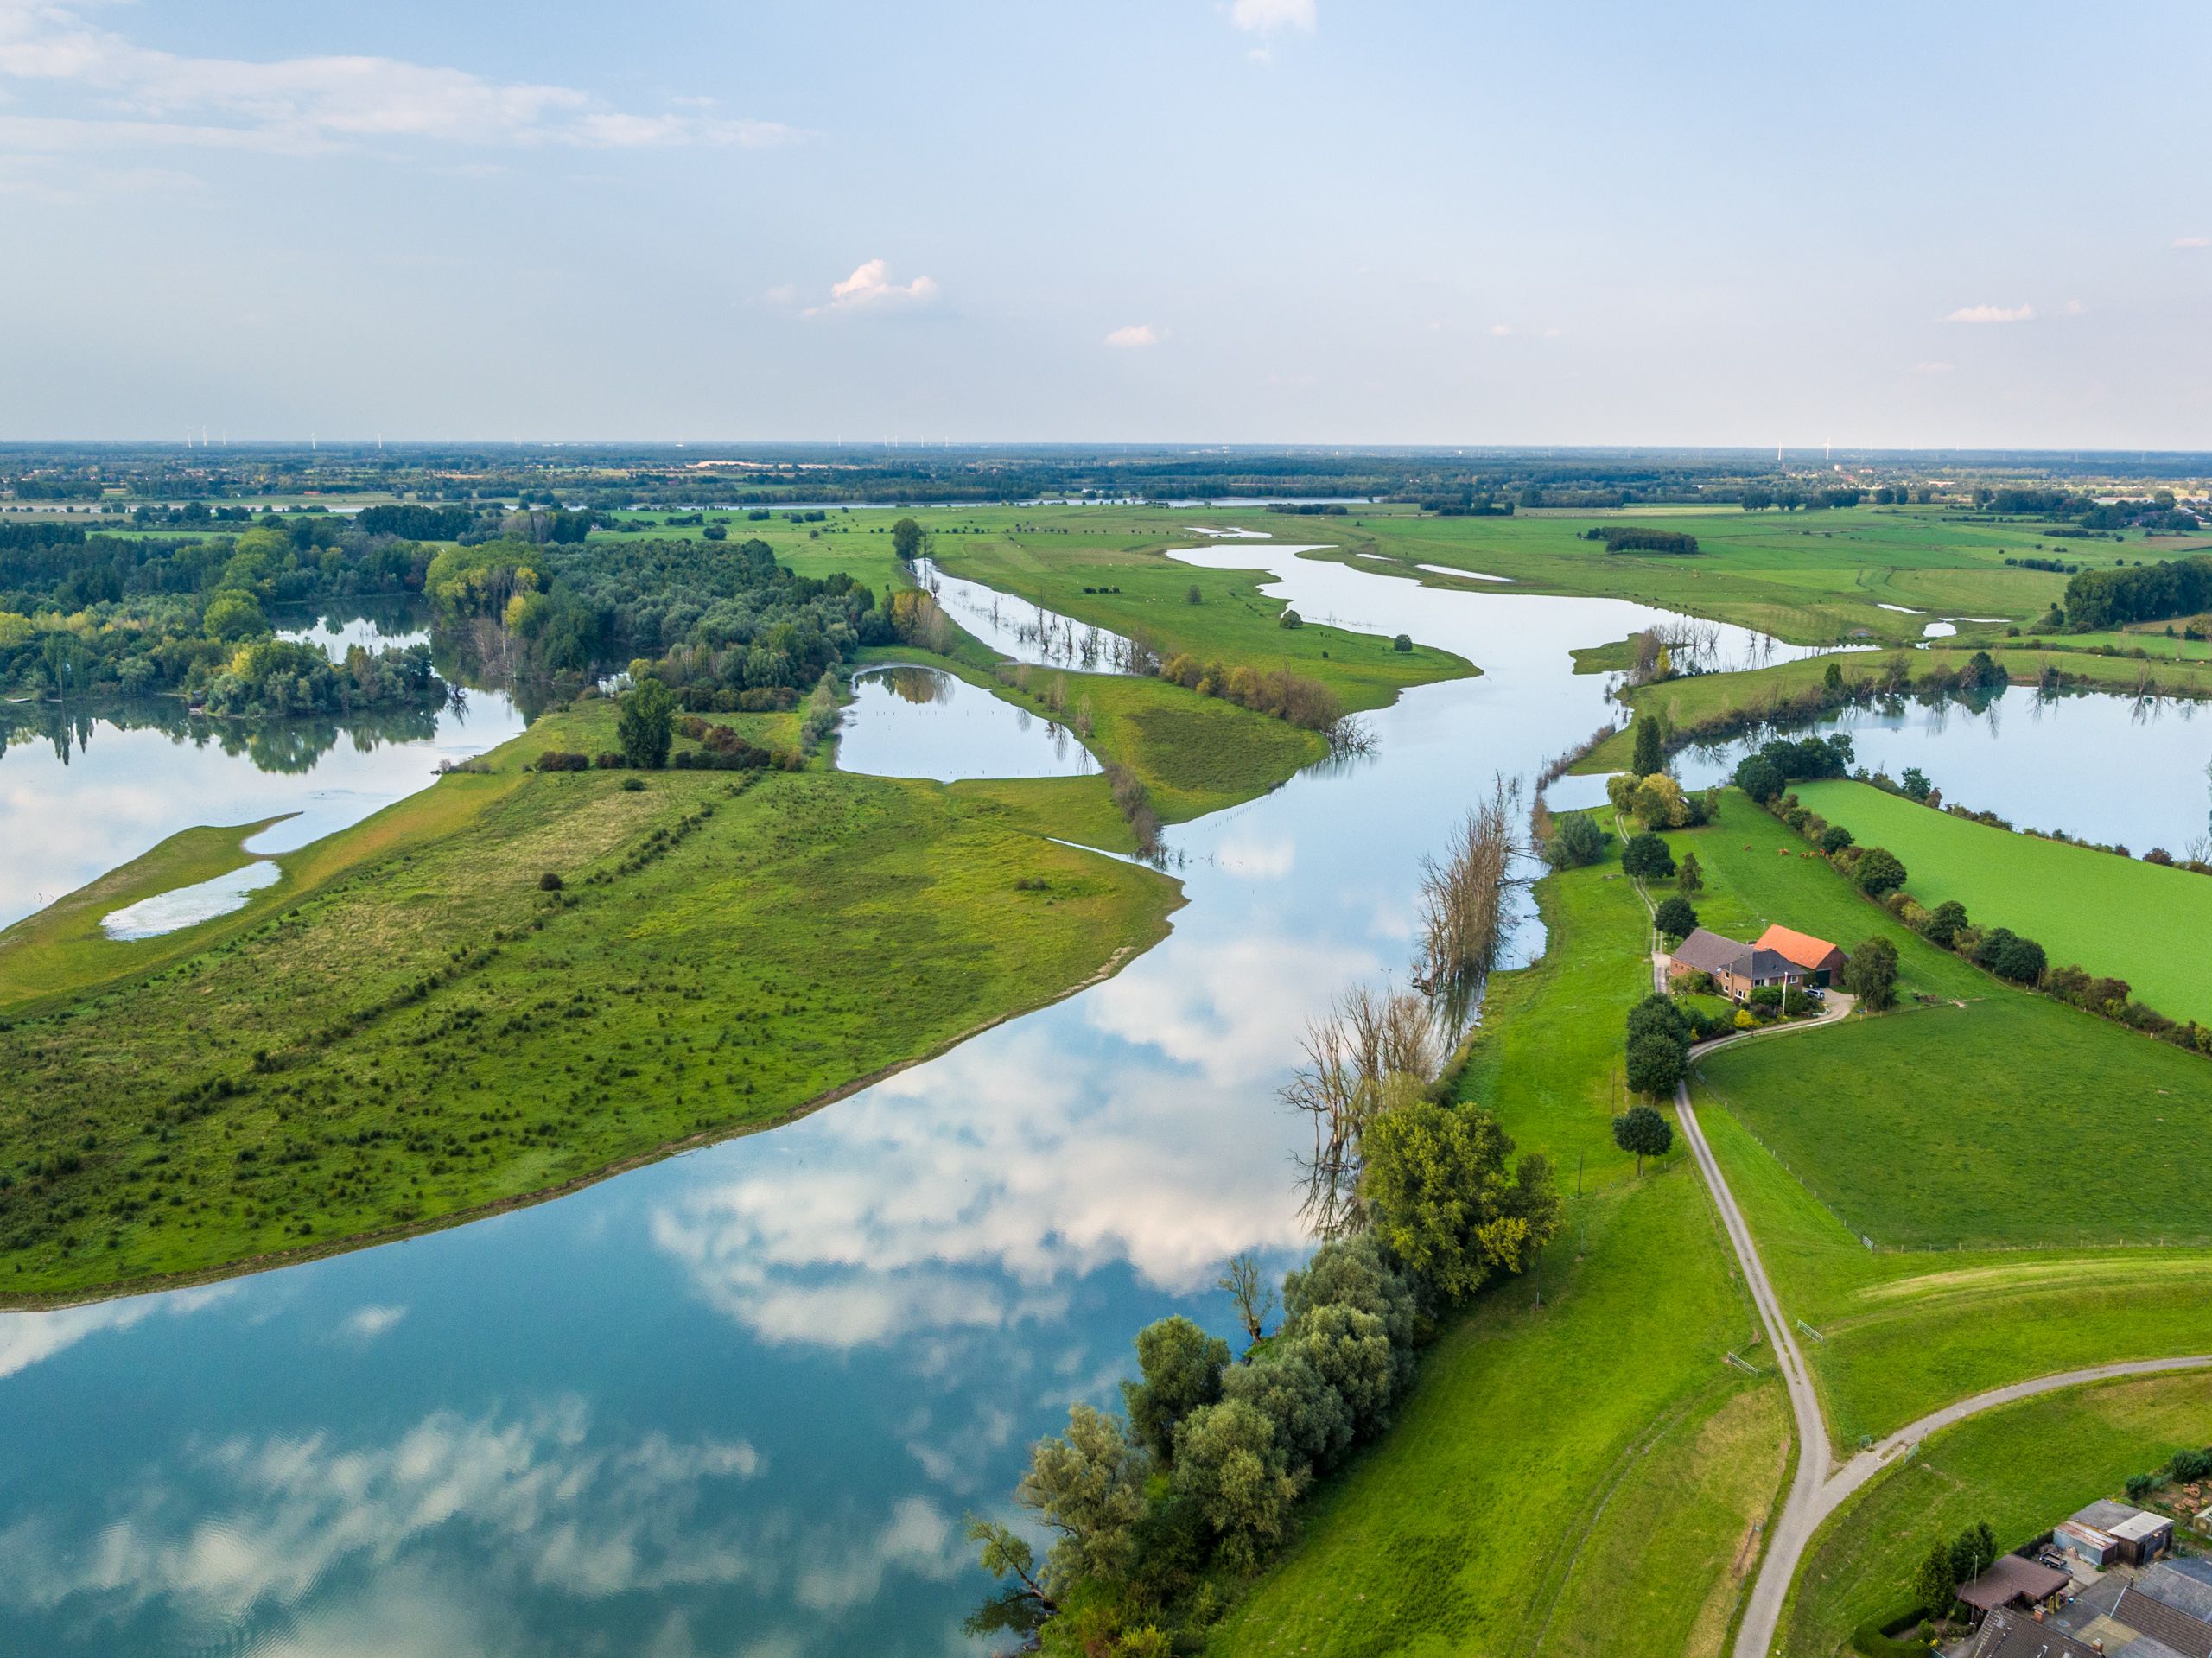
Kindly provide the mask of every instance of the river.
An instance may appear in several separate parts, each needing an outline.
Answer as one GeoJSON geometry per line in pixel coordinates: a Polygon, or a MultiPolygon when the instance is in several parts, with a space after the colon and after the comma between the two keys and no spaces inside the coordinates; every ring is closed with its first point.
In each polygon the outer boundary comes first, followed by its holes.
{"type": "MultiPolygon", "coordinates": [[[[1233,1336],[1230,1305],[1211,1286],[1227,1255],[1252,1248],[1277,1273],[1303,1250],[1292,1159],[1300,1128],[1275,1100],[1306,1022],[1350,981],[1403,973],[1413,947],[1417,868],[1494,773],[1524,775],[1609,719],[1605,677],[1573,674],[1568,649],[1623,638],[1660,613],[1619,601],[1441,588],[1249,542],[1183,553],[1191,562],[1271,569],[1300,613],[1457,650],[1484,675],[1414,689],[1370,718],[1374,754],[1307,772],[1270,795],[1169,832],[1191,900],[1166,941],[1113,978],[785,1128],[665,1161],[544,1205],[397,1244],[214,1286],[0,1321],[0,1648],[45,1654],[582,1654],[936,1655],[971,1649],[959,1623],[988,1585],[958,1532],[965,1512],[1005,1513],[1030,1439],[1060,1426],[1071,1400],[1111,1402],[1139,1325],[1172,1310],[1233,1336]]],[[[1975,802],[2006,810],[2006,790],[2068,812],[2074,717],[2015,718],[2008,709],[1996,750],[2012,762],[1975,802]]],[[[2098,727],[2136,759],[2185,747],[2198,826],[2212,723],[2098,727]]],[[[2186,838],[2156,795],[2126,838],[2186,838]]],[[[1597,779],[1567,779],[1554,797],[1592,797],[1597,779]]]]}

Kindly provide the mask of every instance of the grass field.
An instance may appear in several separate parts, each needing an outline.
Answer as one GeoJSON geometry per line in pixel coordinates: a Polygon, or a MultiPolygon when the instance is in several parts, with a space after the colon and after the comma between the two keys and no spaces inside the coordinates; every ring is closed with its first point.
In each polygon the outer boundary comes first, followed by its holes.
{"type": "MultiPolygon", "coordinates": [[[[1143,569],[1158,549],[1192,543],[1192,527],[1249,527],[1287,543],[1328,543],[1344,551],[1504,575],[1528,590],[1624,596],[1751,626],[1803,644],[1843,639],[1910,645],[1932,619],[1995,618],[1995,623],[1961,622],[1961,637],[1970,641],[2035,620],[2063,594],[2068,577],[2005,565],[2005,556],[2057,556],[2082,564],[2179,557],[2203,545],[2202,538],[2130,537],[2125,543],[2051,542],[2034,522],[1969,522],[1951,508],[1881,506],[1792,514],[1649,506],[1609,512],[1541,511],[1503,518],[1426,518],[1404,506],[1356,506],[1344,517],[1307,518],[1270,512],[1257,504],[1249,508],[1081,507],[912,508],[947,567],[1103,625],[1165,623],[1192,580],[1181,566],[1162,565],[1141,596],[1135,581],[1084,607],[1079,569],[1143,569]],[[1581,537],[1586,528],[1643,522],[1696,535],[1699,556],[1611,555],[1581,537]]],[[[887,569],[890,512],[834,511],[818,525],[728,517],[731,536],[759,535],[804,574],[887,569]]]]}
{"type": "Polygon", "coordinates": [[[1859,1621],[1888,1617],[1911,1605],[1911,1572],[1935,1541],[1948,1540],[1967,1525],[1986,1520],[2003,1550],[2017,1547],[2092,1500],[2119,1495],[2126,1476],[2155,1466],[2177,1448],[2202,1446],[2212,1435],[2212,1375],[2192,1374],[2108,1383],[2031,1400],[1970,1420],[1930,1439],[1910,1458],[1859,1493],[1824,1527],[1806,1559],[1782,1626],[1781,1650],[1806,1658],[1826,1658],[1841,1649],[1859,1621]]]}
{"type": "Polygon", "coordinates": [[[2202,1125],[2212,1088],[2202,1061],[1995,981],[1912,935],[1853,891],[1824,861],[1803,859],[1798,836],[1731,791],[1714,826],[1669,836],[1677,852],[1695,849],[1709,885],[1696,904],[1707,924],[1740,938],[1776,920],[1846,944],[1878,932],[1897,943],[1905,989],[1960,1000],[1708,1054],[1696,1083],[1706,1133],[1754,1232],[1787,1312],[1822,1332],[1804,1341],[1840,1451],[1961,1397],[2004,1382],[2115,1359],[2212,1350],[2212,1250],[2174,1245],[2210,1234],[2202,1125]],[[2086,1238],[2168,1247],[2082,1247],[2086,1238]]]}
{"type": "Polygon", "coordinates": [[[1753,1324],[1694,1168],[1678,1153],[1634,1176],[1632,1160],[1595,1139],[1610,1114],[1620,1020],[1647,984],[1644,910],[1612,863],[1548,880],[1537,889],[1551,940],[1538,965],[1495,980],[1482,1039],[1460,1091],[1491,1103],[1522,1147],[1553,1156],[1572,1194],[1576,1152],[1588,1151],[1584,1191],[1542,1269],[1541,1310],[1526,1280],[1510,1281],[1446,1327],[1396,1426],[1374,1450],[1314,1496],[1301,1540],[1216,1634],[1218,1654],[1717,1654],[1753,1557],[1747,1544],[1780,1484],[1787,1454],[1781,1390],[1726,1367],[1721,1355],[1749,1340],[1753,1324]]]}
{"type": "Polygon", "coordinates": [[[2203,944],[2212,935],[2212,878],[1989,827],[1922,806],[1863,784],[1838,780],[1800,785],[1797,792],[1806,806],[1850,829],[1861,844],[1886,846],[1902,859],[1910,873],[1909,889],[1927,906],[1955,899],[1980,925],[2002,924],[2043,943],[2054,965],[2070,962],[2132,982],[2139,998],[2170,1016],[2212,1022],[2212,954],[2203,944]]]}
{"type": "Polygon", "coordinates": [[[1701,920],[1716,931],[1745,938],[1773,921],[1840,943],[1847,951],[1877,933],[1897,944],[1904,991],[1942,999],[1793,1040],[1743,1045],[1710,1055],[1700,1066],[1705,1083],[1858,1235],[1891,1248],[1993,1246],[2064,1248],[2212,1237],[2212,1073],[2204,1059],[1997,980],[1919,938],[1864,898],[1786,826],[1730,790],[1714,825],[1669,836],[1677,851],[1696,850],[1712,890],[1697,901],[1701,920]]]}
{"type": "Polygon", "coordinates": [[[284,861],[288,877],[239,915],[205,924],[151,959],[107,941],[13,931],[0,962],[29,940],[92,988],[58,1012],[15,1010],[0,1033],[0,1063],[17,1082],[0,1106],[0,1296],[10,1299],[90,1291],[439,1221],[573,1184],[680,1142],[775,1123],[824,1096],[1065,990],[1161,937],[1176,888],[1154,873],[1051,843],[998,795],[821,772],[521,773],[543,746],[585,746],[605,708],[586,705],[566,727],[556,715],[498,753],[492,776],[457,776],[284,861]]]}

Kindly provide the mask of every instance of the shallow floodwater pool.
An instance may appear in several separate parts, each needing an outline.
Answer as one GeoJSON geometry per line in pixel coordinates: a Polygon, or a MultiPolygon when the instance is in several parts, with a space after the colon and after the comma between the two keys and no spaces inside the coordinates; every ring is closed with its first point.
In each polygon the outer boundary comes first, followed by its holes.
{"type": "Polygon", "coordinates": [[[105,703],[96,715],[46,709],[45,730],[9,739],[0,759],[0,925],[7,926],[192,826],[248,823],[296,813],[251,839],[248,850],[266,854],[305,846],[435,782],[438,765],[484,753],[524,729],[523,715],[505,692],[477,689],[438,711],[371,712],[346,718],[300,717],[257,722],[187,716],[175,699],[146,699],[147,707],[105,703]]]}
{"type": "Polygon", "coordinates": [[[879,776],[955,780],[1084,775],[1098,770],[1096,761],[1071,732],[931,666],[894,665],[868,670],[852,679],[855,701],[844,712],[836,751],[839,769],[879,776]]]}
{"type": "MultiPolygon", "coordinates": [[[[1615,716],[1604,676],[1573,674],[1568,652],[1670,619],[1624,602],[1438,588],[1251,542],[1180,555],[1275,572],[1265,590],[1305,613],[1459,651],[1483,676],[1414,689],[1370,718],[1376,753],[1305,772],[1273,794],[1169,832],[1189,899],[1166,940],[1113,977],[781,1129],[715,1146],[488,1222],[205,1288],[1,1318],[0,1514],[0,1648],[58,1655],[216,1650],[236,1654],[939,1655],[986,1650],[958,1626],[988,1586],[958,1532],[965,1513],[1005,1514],[1031,1439],[1062,1426],[1071,1401],[1111,1404],[1141,1324],[1175,1310],[1233,1339],[1236,1321],[1213,1283],[1229,1255],[1250,1248],[1276,1274],[1304,1251],[1295,1163],[1302,1127],[1277,1100],[1306,1023],[1351,981],[1403,975],[1414,945],[1418,872],[1494,772],[1521,778],[1615,716]]],[[[2212,721],[2141,727],[2015,719],[2007,708],[1989,762],[2041,796],[2044,822],[2076,810],[2087,742],[2133,741],[2135,760],[2212,734],[2212,721]]],[[[2127,789],[2130,843],[2161,836],[2173,801],[2127,789]]],[[[1961,753],[1986,739],[1961,726],[1930,743],[1961,753]]]]}

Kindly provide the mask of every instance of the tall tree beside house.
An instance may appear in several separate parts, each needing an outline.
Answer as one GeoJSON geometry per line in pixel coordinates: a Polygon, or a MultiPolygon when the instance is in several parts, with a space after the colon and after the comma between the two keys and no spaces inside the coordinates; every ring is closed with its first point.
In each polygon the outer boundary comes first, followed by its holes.
{"type": "Polygon", "coordinates": [[[1701,867],[1694,851],[1688,851],[1682,856],[1677,875],[1677,891],[1686,899],[1693,899],[1703,891],[1703,881],[1701,867]]]}
{"type": "Polygon", "coordinates": [[[1913,1597],[1923,1610],[1931,1617],[1947,1617],[1955,1600],[1958,1581],[1953,1565],[1951,1547],[1939,1541],[1933,1545],[1916,1572],[1912,1585],[1913,1597]]]}
{"type": "Polygon", "coordinates": [[[1878,937],[1866,940],[1852,954],[1842,975],[1843,988],[1855,998],[1861,1011],[1881,1012],[1894,1005],[1899,959],[1894,945],[1888,939],[1878,937]]]}
{"type": "Polygon", "coordinates": [[[1661,935],[1677,939],[1686,937],[1700,924],[1696,912],[1688,899],[1678,893],[1669,897],[1658,905],[1654,916],[1655,925],[1661,935]]]}

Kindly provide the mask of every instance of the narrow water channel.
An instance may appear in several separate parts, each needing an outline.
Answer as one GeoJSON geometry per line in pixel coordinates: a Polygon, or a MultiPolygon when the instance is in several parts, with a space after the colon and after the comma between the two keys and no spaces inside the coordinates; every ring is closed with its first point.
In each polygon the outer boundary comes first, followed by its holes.
{"type": "MultiPolygon", "coordinates": [[[[1291,1156],[1300,1129],[1276,1101],[1304,1023],[1350,981],[1403,972],[1413,945],[1417,868],[1494,772],[1522,776],[1610,718],[1604,677],[1573,675],[1568,650],[1624,637],[1660,613],[1622,602],[1435,588],[1250,542],[1181,554],[1192,562],[1268,569],[1304,614],[1451,648],[1484,667],[1482,677],[1417,689],[1372,718],[1378,752],[1171,833],[1191,899],[1167,940],[1110,980],[790,1126],[633,1172],[557,1202],[407,1242],[196,1290],[0,1320],[0,1648],[45,1654],[942,1654],[974,1648],[958,1628],[986,1585],[958,1532],[966,1512],[1005,1512],[1030,1439],[1060,1426],[1071,1399],[1110,1403],[1140,1324],[1173,1309],[1233,1334],[1214,1280],[1229,1254],[1255,1248],[1278,1271],[1303,1249],[1291,1156]]],[[[2005,718],[2002,746],[2063,805],[2072,725],[2005,718]]],[[[2201,770],[2209,723],[2158,730],[2132,750],[2139,759],[2183,734],[2201,770]]]]}

